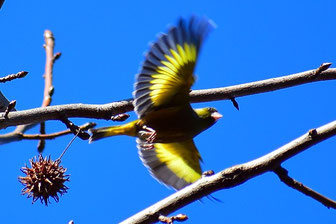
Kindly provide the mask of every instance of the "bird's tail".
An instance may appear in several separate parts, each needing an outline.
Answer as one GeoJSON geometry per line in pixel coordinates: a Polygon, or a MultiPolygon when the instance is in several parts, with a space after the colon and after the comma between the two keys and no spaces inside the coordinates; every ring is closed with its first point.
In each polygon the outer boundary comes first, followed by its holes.
{"type": "Polygon", "coordinates": [[[116,126],[104,127],[96,129],[92,129],[88,130],[90,131],[92,135],[90,137],[89,142],[95,141],[103,138],[112,136],[121,135],[136,136],[137,130],[137,125],[136,127],[137,120],[123,125],[116,126]]]}

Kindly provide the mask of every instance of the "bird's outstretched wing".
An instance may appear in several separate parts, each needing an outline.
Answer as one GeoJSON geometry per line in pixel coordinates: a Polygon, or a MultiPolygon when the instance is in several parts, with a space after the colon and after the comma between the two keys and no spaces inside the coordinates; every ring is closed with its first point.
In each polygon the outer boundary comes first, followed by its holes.
{"type": "Polygon", "coordinates": [[[202,42],[212,28],[212,24],[208,19],[204,18],[191,17],[189,20],[179,19],[177,26],[171,27],[167,34],[163,34],[159,36],[157,41],[152,44],[139,73],[136,78],[135,89],[133,93],[135,111],[138,115],[141,118],[154,109],[172,106],[179,106],[183,104],[189,103],[189,91],[195,79],[193,75],[194,69],[202,42]]]}
{"type": "Polygon", "coordinates": [[[146,166],[154,177],[166,185],[178,190],[194,182],[200,178],[202,173],[200,165],[201,158],[199,153],[192,139],[185,141],[181,142],[167,143],[159,143],[149,144],[153,147],[151,148],[148,147],[148,143],[138,138],[137,141],[139,152],[140,157],[145,166],[146,166]]]}

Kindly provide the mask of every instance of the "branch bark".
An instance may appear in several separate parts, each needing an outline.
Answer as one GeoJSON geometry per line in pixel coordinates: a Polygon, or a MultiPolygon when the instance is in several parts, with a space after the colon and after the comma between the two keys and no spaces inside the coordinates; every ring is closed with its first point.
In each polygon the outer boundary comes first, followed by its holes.
{"type": "MultiPolygon", "coordinates": [[[[125,100],[101,105],[87,104],[72,104],[55,106],[51,106],[44,108],[38,108],[14,112],[10,112],[8,115],[8,119],[4,119],[4,114],[0,113],[1,118],[0,123],[0,129],[1,129],[11,126],[34,123],[39,123],[48,120],[58,120],[62,117],[82,117],[89,118],[110,120],[112,116],[133,110],[132,99],[127,99],[125,100]]],[[[314,72],[317,70],[311,70],[295,74],[253,82],[227,87],[192,91],[190,95],[192,103],[201,102],[221,100],[230,100],[234,98],[261,93],[273,91],[295,86],[318,81],[332,80],[336,80],[336,69],[332,68],[318,73],[314,72]]]]}
{"type": "MultiPolygon", "coordinates": [[[[66,135],[71,134],[73,134],[73,131],[69,129],[66,130],[53,133],[45,134],[30,134],[18,133],[19,137],[21,140],[25,139],[30,140],[34,140],[38,139],[39,140],[43,139],[48,140],[54,139],[57,137],[66,135]]],[[[95,126],[97,124],[90,122],[88,122],[78,127],[78,131],[86,131],[95,126]]]]}
{"type": "Polygon", "coordinates": [[[278,175],[278,176],[280,180],[290,187],[297,190],[310,197],[318,201],[324,205],[328,208],[331,208],[336,209],[336,201],[330,199],[326,197],[306,186],[294,179],[290,177],[289,178],[288,172],[287,170],[280,166],[273,171],[278,175]]]}
{"type": "MultiPolygon", "coordinates": [[[[69,129],[57,132],[48,134],[26,134],[23,132],[19,132],[15,131],[7,134],[0,135],[0,145],[3,144],[11,143],[15,141],[28,140],[39,140],[44,139],[42,140],[47,140],[56,139],[54,138],[74,133],[73,132],[73,131],[69,129]]],[[[89,122],[82,125],[78,128],[79,130],[86,131],[95,126],[97,124],[90,122],[89,122]]]]}
{"type": "Polygon", "coordinates": [[[14,79],[21,78],[25,77],[28,73],[27,71],[22,71],[20,72],[19,72],[15,74],[11,74],[4,77],[1,77],[0,79],[0,83],[3,83],[14,80],[14,79]]]}
{"type": "MultiPolygon", "coordinates": [[[[48,106],[51,104],[53,92],[54,92],[54,87],[52,83],[53,77],[53,68],[55,60],[54,52],[55,40],[53,33],[49,30],[45,30],[44,32],[44,36],[45,44],[43,45],[45,49],[46,55],[45,72],[43,76],[45,81],[45,85],[44,90],[43,99],[41,107],[43,108],[48,106]]],[[[40,139],[37,145],[38,152],[42,153],[44,149],[45,145],[45,141],[44,139],[40,139]]],[[[41,122],[40,125],[40,134],[46,134],[45,127],[45,122],[41,122]]]]}
{"type": "Polygon", "coordinates": [[[252,161],[228,168],[214,175],[202,178],[198,181],[177,192],[155,204],[133,216],[122,222],[122,224],[126,224],[130,223],[135,224],[157,222],[160,215],[166,215],[192,202],[219,190],[223,189],[232,188],[266,172],[272,171],[281,165],[283,162],[316,144],[331,137],[336,135],[336,120],[320,127],[312,130],[307,133],[270,153],[252,161]]]}

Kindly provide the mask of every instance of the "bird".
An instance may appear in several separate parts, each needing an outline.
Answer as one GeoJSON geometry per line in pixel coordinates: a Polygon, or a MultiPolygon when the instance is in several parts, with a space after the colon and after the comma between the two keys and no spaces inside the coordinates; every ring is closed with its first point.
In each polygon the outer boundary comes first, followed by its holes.
{"type": "Polygon", "coordinates": [[[213,125],[222,115],[213,107],[193,109],[190,104],[189,94],[195,79],[194,71],[202,44],[213,27],[213,22],[205,17],[192,16],[187,19],[179,18],[176,25],[171,26],[167,32],[158,36],[157,40],[152,43],[134,83],[133,102],[134,110],[139,119],[121,125],[91,129],[90,143],[109,136],[124,135],[135,137],[140,158],[154,178],[169,187],[179,190],[201,178],[202,170],[200,165],[202,159],[195,145],[193,138],[213,125]]]}

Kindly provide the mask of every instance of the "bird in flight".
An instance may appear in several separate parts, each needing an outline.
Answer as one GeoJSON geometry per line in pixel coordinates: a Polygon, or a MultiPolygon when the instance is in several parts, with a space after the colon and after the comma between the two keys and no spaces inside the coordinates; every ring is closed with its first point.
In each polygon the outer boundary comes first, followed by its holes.
{"type": "Polygon", "coordinates": [[[118,126],[105,127],[91,130],[90,142],[106,137],[118,135],[126,135],[136,137],[138,152],[143,163],[156,179],[168,186],[178,190],[198,180],[202,174],[200,163],[202,159],[194,143],[193,138],[213,125],[222,116],[215,108],[209,107],[197,109],[193,109],[190,104],[189,93],[195,79],[194,71],[202,43],[212,28],[212,23],[209,19],[193,16],[188,19],[179,19],[176,25],[171,27],[166,34],[161,34],[156,41],[152,43],[134,83],[133,102],[135,113],[139,116],[137,120],[118,126]]]}

